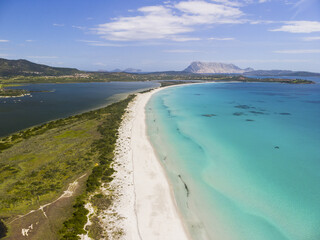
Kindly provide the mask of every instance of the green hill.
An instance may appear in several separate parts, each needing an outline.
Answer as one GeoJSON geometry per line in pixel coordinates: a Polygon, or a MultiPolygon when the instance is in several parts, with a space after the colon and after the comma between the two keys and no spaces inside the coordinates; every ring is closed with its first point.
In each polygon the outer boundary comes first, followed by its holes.
{"type": "Polygon", "coordinates": [[[54,76],[71,75],[82,72],[77,69],[73,68],[66,68],[52,67],[40,64],[37,64],[23,59],[15,60],[9,60],[1,58],[0,59],[0,77],[4,77],[21,76],[54,76]]]}

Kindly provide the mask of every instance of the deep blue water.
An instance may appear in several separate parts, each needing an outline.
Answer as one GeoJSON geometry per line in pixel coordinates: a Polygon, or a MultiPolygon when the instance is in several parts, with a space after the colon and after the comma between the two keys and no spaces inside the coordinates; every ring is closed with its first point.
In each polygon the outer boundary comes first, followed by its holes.
{"type": "Polygon", "coordinates": [[[119,99],[121,94],[132,92],[139,90],[157,86],[157,83],[151,82],[108,82],[104,83],[81,83],[59,84],[33,84],[14,88],[22,88],[31,91],[52,91],[50,92],[36,92],[32,93],[32,97],[28,96],[20,98],[0,98],[0,136],[4,136],[22,129],[52,120],[65,117],[92,109],[104,106],[119,99]]]}
{"type": "Polygon", "coordinates": [[[273,83],[210,83],[169,88],[159,92],[152,97],[147,107],[148,134],[173,186],[176,200],[191,233],[194,239],[243,240],[320,240],[320,84],[308,85],[296,85],[273,83]]]}

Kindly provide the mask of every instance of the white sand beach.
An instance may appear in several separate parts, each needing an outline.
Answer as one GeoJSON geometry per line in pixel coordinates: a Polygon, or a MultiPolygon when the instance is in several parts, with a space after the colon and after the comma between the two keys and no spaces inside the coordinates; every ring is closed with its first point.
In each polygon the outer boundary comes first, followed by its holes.
{"type": "Polygon", "coordinates": [[[138,94],[134,101],[130,103],[119,131],[119,136],[116,151],[115,168],[117,172],[112,183],[114,194],[116,198],[112,207],[102,218],[110,232],[109,239],[119,239],[119,237],[111,233],[115,228],[122,232],[120,239],[158,240],[180,240],[189,239],[188,235],[177,209],[173,194],[165,174],[164,170],[156,157],[154,150],[148,139],[146,134],[145,107],[151,96],[161,89],[157,89],[146,93],[138,94]]]}

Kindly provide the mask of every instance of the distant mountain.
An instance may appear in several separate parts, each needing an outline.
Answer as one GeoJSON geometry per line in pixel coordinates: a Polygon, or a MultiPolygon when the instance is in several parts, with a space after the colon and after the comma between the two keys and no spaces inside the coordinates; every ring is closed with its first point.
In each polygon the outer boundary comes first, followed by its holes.
{"type": "Polygon", "coordinates": [[[117,69],[112,70],[111,72],[118,72],[133,73],[140,73],[143,71],[140,69],[129,68],[122,70],[117,68],[117,69]]]}
{"type": "Polygon", "coordinates": [[[320,76],[320,73],[316,73],[303,71],[299,71],[283,70],[255,70],[257,71],[252,71],[244,72],[244,75],[259,76],[296,76],[305,77],[320,76]]]}
{"type": "Polygon", "coordinates": [[[116,69],[115,69],[109,72],[122,72],[124,71],[118,68],[116,69]]]}
{"type": "Polygon", "coordinates": [[[1,58],[0,59],[0,76],[4,77],[5,76],[15,76],[19,75],[28,76],[51,76],[72,75],[77,73],[81,73],[82,72],[77,69],[73,68],[69,68],[51,67],[46,65],[38,64],[23,59],[15,60],[9,60],[1,58]]]}
{"type": "Polygon", "coordinates": [[[297,71],[292,73],[288,75],[285,76],[293,76],[308,77],[320,77],[320,73],[309,72],[303,71],[297,71]]]}
{"type": "Polygon", "coordinates": [[[200,74],[242,74],[248,76],[290,76],[305,77],[320,76],[320,73],[316,73],[303,71],[279,70],[255,70],[251,68],[242,69],[237,66],[233,64],[220,63],[216,62],[202,62],[196,61],[198,62],[192,62],[185,70],[181,71],[185,73],[200,74]]]}
{"type": "Polygon", "coordinates": [[[122,72],[131,73],[139,73],[143,71],[140,69],[128,68],[126,69],[122,72]]]}
{"type": "Polygon", "coordinates": [[[242,69],[237,66],[233,64],[220,63],[214,62],[193,62],[183,71],[188,73],[207,74],[219,73],[230,74],[241,74],[245,72],[253,71],[255,69],[250,68],[242,69]]]}

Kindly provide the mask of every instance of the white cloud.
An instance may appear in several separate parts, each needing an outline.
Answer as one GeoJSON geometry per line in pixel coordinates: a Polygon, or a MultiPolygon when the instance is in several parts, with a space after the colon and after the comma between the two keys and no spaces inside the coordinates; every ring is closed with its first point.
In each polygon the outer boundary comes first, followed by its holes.
{"type": "Polygon", "coordinates": [[[24,41],[28,42],[34,42],[36,40],[32,40],[29,39],[24,41]]]}
{"type": "Polygon", "coordinates": [[[88,45],[93,46],[108,47],[123,47],[127,45],[119,44],[107,43],[101,42],[97,42],[99,43],[92,43],[88,45]]]}
{"type": "Polygon", "coordinates": [[[250,20],[249,23],[252,24],[269,24],[278,23],[276,21],[266,20],[250,20]]]}
{"type": "Polygon", "coordinates": [[[320,22],[314,21],[289,21],[284,25],[279,28],[271,30],[269,31],[280,31],[294,33],[305,33],[320,32],[320,22]]]}
{"type": "Polygon", "coordinates": [[[319,0],[300,0],[294,3],[293,4],[293,10],[295,10],[295,12],[293,16],[294,18],[298,15],[301,15],[309,12],[312,7],[316,5],[313,4],[318,4],[315,2],[319,0]]]}
{"type": "Polygon", "coordinates": [[[119,18],[112,22],[104,24],[100,24],[96,30],[97,34],[108,40],[129,41],[139,40],[156,39],[161,39],[181,33],[190,32],[192,31],[192,29],[182,24],[180,19],[172,14],[171,10],[160,6],[153,6],[149,7],[140,8],[139,11],[145,15],[133,17],[123,17],[119,18]]]}
{"type": "Polygon", "coordinates": [[[82,42],[86,43],[90,46],[97,46],[112,47],[123,47],[127,45],[122,44],[117,44],[104,42],[100,41],[90,40],[77,40],[78,42],[82,42]]]}
{"type": "Polygon", "coordinates": [[[219,38],[211,37],[213,38],[208,38],[208,40],[212,40],[223,41],[231,41],[236,39],[234,38],[219,38]]]}
{"type": "Polygon", "coordinates": [[[55,59],[59,57],[55,56],[27,56],[27,58],[36,59],[55,59]]]}
{"type": "Polygon", "coordinates": [[[297,50],[283,50],[273,51],[276,53],[293,54],[305,54],[320,53],[320,49],[301,49],[297,50]]]}
{"type": "Polygon", "coordinates": [[[171,53],[192,53],[199,52],[199,51],[184,49],[175,49],[171,50],[164,50],[164,52],[171,53]]]}
{"type": "MultiPolygon", "coordinates": [[[[162,39],[168,39],[175,40],[180,39],[180,41],[193,39],[181,36],[181,34],[195,31],[195,26],[232,23],[241,23],[240,18],[243,14],[239,8],[235,7],[198,0],[198,1],[192,0],[194,1],[182,1],[173,5],[167,6],[150,6],[139,8],[137,11],[138,16],[128,17],[121,17],[113,19],[112,21],[104,24],[100,24],[97,28],[93,29],[95,33],[108,40],[117,41],[134,41],[162,39]]],[[[227,1],[219,1],[223,3],[227,1]]]]}
{"type": "Polygon", "coordinates": [[[80,30],[84,30],[87,28],[83,26],[72,25],[72,28],[75,28],[80,30]]]}
{"type": "Polygon", "coordinates": [[[102,66],[103,67],[107,66],[107,64],[100,62],[95,62],[97,63],[93,63],[93,65],[98,66],[102,66]]]}
{"type": "Polygon", "coordinates": [[[200,41],[201,39],[202,38],[194,37],[174,37],[170,39],[173,41],[179,42],[194,41],[200,41]]]}
{"type": "Polygon", "coordinates": [[[9,42],[9,40],[1,39],[0,38],[0,43],[9,42]]]}
{"type": "Polygon", "coordinates": [[[202,20],[198,23],[206,23],[209,21],[220,20],[226,18],[231,18],[233,19],[242,15],[243,13],[237,8],[232,7],[220,4],[211,3],[203,1],[182,1],[175,5],[174,7],[179,10],[188,14],[194,15],[192,16],[194,17],[189,20],[195,20],[197,24],[197,17],[200,17],[199,20],[202,20]],[[204,18],[208,18],[205,21],[204,18]],[[201,21],[203,20],[204,22],[201,21]]]}
{"type": "Polygon", "coordinates": [[[316,36],[314,37],[307,37],[301,38],[305,41],[313,41],[320,40],[320,36],[316,36]]]}
{"type": "Polygon", "coordinates": [[[222,4],[230,6],[238,7],[243,5],[243,4],[237,1],[221,0],[212,0],[213,2],[222,4]]]}
{"type": "Polygon", "coordinates": [[[306,62],[310,62],[309,60],[303,59],[235,59],[237,60],[232,60],[229,62],[240,63],[285,63],[283,62],[290,63],[295,63],[306,62]]]}
{"type": "Polygon", "coordinates": [[[76,40],[79,42],[92,43],[99,43],[102,41],[90,40],[76,40]]]}
{"type": "Polygon", "coordinates": [[[53,23],[53,26],[58,27],[62,27],[66,25],[64,24],[63,24],[53,23]]]}
{"type": "Polygon", "coordinates": [[[259,3],[263,3],[271,1],[272,0],[210,0],[217,3],[221,3],[225,5],[232,6],[241,7],[239,6],[244,6],[250,4],[259,3]]]}
{"type": "Polygon", "coordinates": [[[4,54],[0,53],[0,57],[5,58],[3,57],[8,57],[9,55],[8,54],[4,54]]]}

